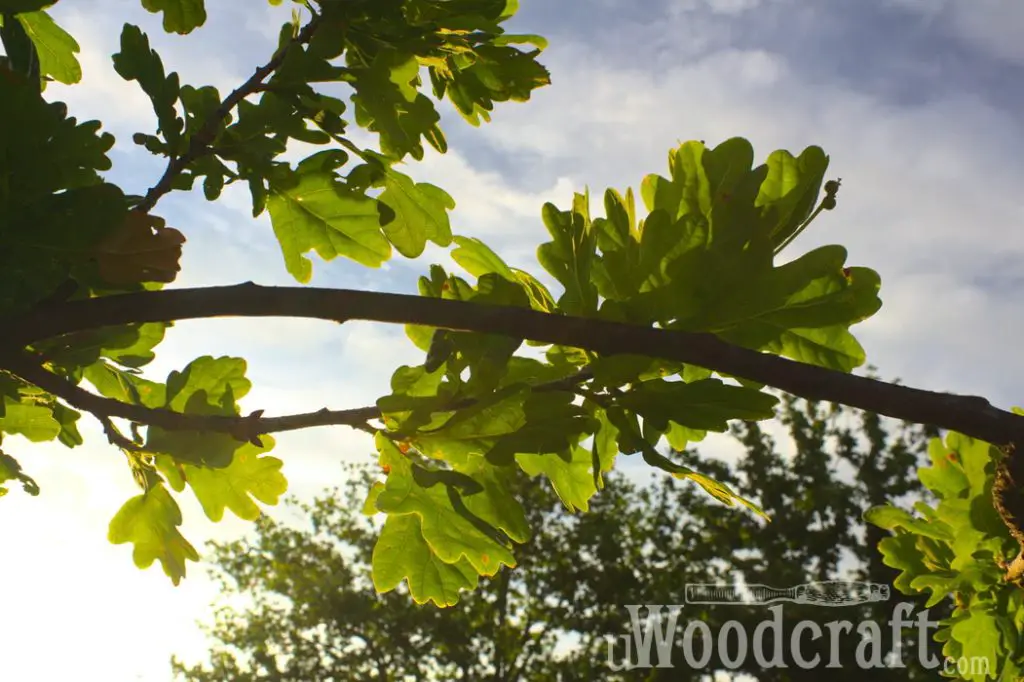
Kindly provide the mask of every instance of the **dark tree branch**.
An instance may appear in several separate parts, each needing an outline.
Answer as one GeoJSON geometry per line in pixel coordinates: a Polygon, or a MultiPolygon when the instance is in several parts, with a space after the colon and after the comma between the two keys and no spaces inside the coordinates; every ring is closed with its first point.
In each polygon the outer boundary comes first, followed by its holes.
{"type": "MultiPolygon", "coordinates": [[[[312,318],[337,321],[364,320],[398,324],[415,324],[461,331],[496,334],[585,349],[605,355],[634,354],[684,362],[767,385],[808,399],[830,401],[908,421],[953,430],[995,444],[1024,443],[1024,417],[994,407],[984,398],[921,390],[818,367],[728,344],[712,334],[658,329],[596,319],[555,315],[532,310],[408,295],[351,290],[295,287],[266,287],[248,283],[242,285],[135,293],[72,301],[0,320],[0,329],[8,329],[0,343],[0,367],[9,369],[27,344],[66,333],[114,325],[230,316],[312,318]]],[[[323,412],[279,418],[279,427],[300,428],[338,421],[323,412]]],[[[128,418],[154,424],[148,412],[139,412],[128,418]]],[[[221,418],[203,417],[213,425],[221,418]]]]}
{"type": "MultiPolygon", "coordinates": [[[[295,414],[281,417],[262,417],[263,410],[258,410],[246,416],[203,415],[185,414],[162,408],[152,408],[95,395],[43,367],[38,360],[12,354],[0,358],[0,368],[54,395],[73,407],[90,413],[100,421],[110,442],[126,450],[139,450],[141,446],[119,433],[111,421],[112,416],[122,418],[138,423],[158,426],[167,430],[213,431],[230,433],[241,441],[254,441],[261,434],[303,429],[316,426],[341,425],[375,434],[377,430],[367,423],[371,420],[383,418],[380,410],[375,406],[338,410],[323,409],[310,413],[295,414]]],[[[566,378],[533,386],[533,390],[546,391],[566,389],[591,378],[590,370],[583,370],[566,378]]],[[[452,402],[447,409],[456,410],[471,406],[477,402],[474,398],[452,402]]]]}
{"type": "Polygon", "coordinates": [[[315,15],[293,40],[278,49],[267,63],[256,69],[252,76],[228,95],[203,123],[202,127],[191,137],[187,150],[180,156],[170,158],[163,174],[155,186],[150,188],[141,202],[134,209],[144,213],[150,211],[162,197],[171,191],[174,179],[191,163],[209,152],[211,144],[217,135],[217,129],[235,107],[245,98],[262,90],[266,79],[272,75],[281,65],[291,47],[309,42],[320,23],[320,15],[315,15]]]}
{"type": "Polygon", "coordinates": [[[125,402],[96,395],[51,372],[26,356],[5,355],[0,363],[3,369],[59,398],[71,406],[92,414],[100,420],[112,442],[128,449],[139,449],[128,446],[129,440],[111,437],[109,418],[117,417],[144,424],[157,426],[169,430],[190,430],[223,432],[233,434],[240,440],[252,440],[258,434],[295,430],[324,425],[342,425],[365,429],[367,421],[381,416],[376,406],[344,410],[329,410],[325,408],[315,412],[276,417],[261,417],[262,410],[258,410],[245,417],[237,416],[184,414],[165,409],[157,409],[125,402]]]}

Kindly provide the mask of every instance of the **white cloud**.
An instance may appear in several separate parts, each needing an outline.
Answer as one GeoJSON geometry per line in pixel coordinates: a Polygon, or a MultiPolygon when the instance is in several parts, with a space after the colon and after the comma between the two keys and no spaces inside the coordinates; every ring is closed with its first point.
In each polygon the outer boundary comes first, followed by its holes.
{"type": "Polygon", "coordinates": [[[707,10],[714,14],[729,16],[736,16],[755,9],[762,5],[762,0],[677,0],[668,6],[670,14],[677,16],[703,10],[707,10]]]}
{"type": "Polygon", "coordinates": [[[1024,29],[1024,4],[999,0],[958,0],[951,4],[952,17],[951,22],[956,33],[979,50],[1020,65],[1024,65],[1024,42],[1020,39],[1024,29]]]}
{"type": "Polygon", "coordinates": [[[981,53],[1024,67],[1024,42],[1020,41],[1024,29],[1024,4],[1002,0],[886,0],[888,4],[908,9],[922,15],[922,19],[932,25],[937,22],[950,34],[981,53]]]}
{"type": "Polygon", "coordinates": [[[68,32],[75,36],[81,48],[78,59],[81,64],[83,74],[81,82],[73,86],[65,86],[59,83],[49,85],[47,91],[48,96],[66,101],[72,113],[82,119],[98,118],[105,123],[105,128],[125,127],[134,131],[133,126],[156,124],[150,101],[137,83],[124,81],[114,70],[111,55],[119,50],[118,35],[106,30],[83,12],[71,11],[57,14],[56,18],[68,32]]]}

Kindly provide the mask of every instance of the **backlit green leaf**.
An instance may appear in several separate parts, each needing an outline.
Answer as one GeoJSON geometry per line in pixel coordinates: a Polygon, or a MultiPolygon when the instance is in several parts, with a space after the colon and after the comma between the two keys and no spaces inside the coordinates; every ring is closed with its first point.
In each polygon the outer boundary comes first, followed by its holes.
{"type": "Polygon", "coordinates": [[[113,544],[133,543],[133,562],[140,568],[148,568],[155,560],[159,560],[166,575],[177,585],[186,573],[186,560],[198,561],[198,552],[181,534],[178,529],[182,522],[180,508],[163,485],[157,485],[145,493],[132,498],[125,503],[110,522],[107,539],[113,544]]]}
{"type": "Polygon", "coordinates": [[[55,23],[48,13],[42,11],[19,14],[17,18],[35,45],[38,54],[41,75],[50,77],[59,82],[69,85],[80,81],[82,74],[81,66],[74,55],[80,51],[78,43],[71,36],[55,23]]]}
{"type": "Polygon", "coordinates": [[[453,606],[458,602],[460,590],[474,590],[478,582],[478,573],[467,559],[463,558],[454,563],[445,563],[433,552],[420,531],[420,523],[415,514],[393,514],[388,516],[373,551],[372,560],[372,575],[375,589],[382,593],[393,590],[405,579],[408,583],[410,592],[416,602],[421,604],[431,600],[438,607],[453,606]]]}
{"type": "Polygon", "coordinates": [[[287,481],[281,471],[284,462],[274,457],[260,455],[273,449],[274,441],[269,435],[262,435],[263,447],[258,447],[250,443],[243,444],[234,454],[230,465],[219,469],[183,464],[184,479],[192,489],[207,515],[214,522],[221,521],[225,509],[230,509],[239,518],[252,521],[258,518],[261,512],[259,507],[253,502],[252,497],[268,505],[275,505],[287,488],[287,481]]]}
{"type": "Polygon", "coordinates": [[[381,224],[388,239],[401,254],[409,258],[415,258],[422,254],[427,241],[432,241],[443,247],[448,246],[452,240],[448,214],[455,206],[454,200],[443,190],[429,183],[415,183],[409,177],[391,170],[385,175],[384,190],[378,198],[382,205],[381,214],[381,224]],[[391,211],[383,211],[384,206],[391,211]]]}
{"type": "Polygon", "coordinates": [[[4,414],[0,419],[0,433],[18,434],[33,442],[43,442],[55,439],[61,431],[61,425],[53,416],[51,409],[43,405],[15,401],[10,398],[4,397],[4,414]]]}
{"type": "Polygon", "coordinates": [[[147,10],[154,13],[163,12],[163,27],[165,31],[186,34],[205,23],[206,15],[204,0],[142,0],[142,6],[147,10]]]}
{"type": "Polygon", "coordinates": [[[382,232],[376,201],[368,197],[354,194],[336,182],[331,174],[318,172],[301,175],[297,185],[292,187],[273,187],[267,203],[276,236],[281,245],[288,272],[300,282],[308,282],[312,274],[312,262],[302,255],[313,249],[323,260],[330,260],[340,255],[370,267],[378,267],[391,256],[391,247],[382,232]]]}

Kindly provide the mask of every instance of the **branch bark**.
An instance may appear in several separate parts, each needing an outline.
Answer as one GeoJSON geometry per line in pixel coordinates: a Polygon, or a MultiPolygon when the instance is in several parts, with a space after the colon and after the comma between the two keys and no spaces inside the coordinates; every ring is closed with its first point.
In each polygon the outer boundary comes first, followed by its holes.
{"type": "MultiPolygon", "coordinates": [[[[341,410],[322,409],[314,412],[277,417],[262,417],[262,409],[244,417],[187,414],[128,403],[96,395],[49,371],[26,356],[5,355],[0,360],[1,368],[63,400],[71,406],[90,413],[102,420],[117,417],[144,424],[157,426],[169,430],[186,430],[213,431],[231,433],[240,441],[253,440],[258,434],[295,430],[324,425],[346,425],[355,428],[364,428],[367,421],[382,416],[375,406],[341,410]]],[[[123,443],[115,443],[125,447],[129,447],[123,443]]]]}
{"type": "Polygon", "coordinates": [[[995,444],[1024,443],[1024,417],[994,407],[986,399],[912,388],[815,366],[729,344],[710,334],[658,329],[603,320],[555,315],[524,308],[503,307],[410,295],[351,290],[296,287],[263,287],[250,282],[238,285],[123,294],[61,303],[0,320],[0,329],[9,330],[0,341],[0,367],[8,368],[28,344],[67,333],[122,324],[233,316],[315,318],[342,323],[351,320],[420,325],[462,331],[496,334],[585,349],[604,355],[635,354],[683,362],[754,381],[810,399],[834,402],[904,420],[951,430],[995,444]]]}
{"type": "MultiPolygon", "coordinates": [[[[93,394],[45,368],[40,361],[26,355],[11,354],[0,357],[0,368],[44,390],[74,407],[91,414],[100,421],[110,443],[129,450],[138,449],[139,445],[122,436],[111,423],[110,418],[117,417],[141,424],[154,425],[169,430],[187,430],[225,432],[239,440],[261,445],[258,436],[263,434],[297,430],[318,426],[341,425],[375,434],[378,429],[367,423],[371,420],[384,418],[378,407],[372,406],[339,410],[324,408],[315,412],[301,413],[278,417],[262,417],[263,410],[257,410],[246,416],[184,414],[166,409],[128,403],[93,394]]],[[[540,391],[568,390],[593,377],[587,368],[562,379],[534,385],[531,390],[540,391]]],[[[456,410],[468,407],[477,402],[473,399],[463,399],[448,405],[447,409],[456,410]]]]}

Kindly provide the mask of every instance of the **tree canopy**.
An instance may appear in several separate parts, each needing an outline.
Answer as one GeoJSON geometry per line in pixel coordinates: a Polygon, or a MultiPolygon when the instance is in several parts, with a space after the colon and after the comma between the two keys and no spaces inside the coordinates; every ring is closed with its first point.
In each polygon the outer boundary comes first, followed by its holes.
{"type": "MultiPolygon", "coordinates": [[[[698,466],[683,465],[665,455],[739,420],[770,419],[777,401],[766,386],[952,430],[920,477],[942,500],[913,514],[882,507],[869,520],[897,534],[879,543],[888,563],[902,569],[897,588],[957,599],[957,610],[940,633],[949,655],[984,654],[1003,675],[1016,674],[1024,608],[1017,585],[1024,573],[1020,449],[1024,419],[981,398],[920,390],[852,374],[867,358],[849,328],[880,310],[880,276],[868,267],[847,264],[843,246],[830,245],[779,258],[809,224],[837,206],[840,179],[826,179],[829,158],[818,146],[772,152],[757,166],[751,144],[739,136],[710,145],[692,140],[669,151],[669,174],[643,177],[638,192],[607,189],[592,203],[589,191],[539,210],[551,238],[536,249],[544,275],[513,268],[478,238],[451,233],[451,195],[398,170],[399,164],[422,159],[426,144],[443,154],[447,147],[437,108],[443,101],[472,125],[484,124],[497,103],[522,102],[551,79],[538,59],[547,43],[540,36],[504,32],[516,0],[302,0],[266,61],[227,95],[211,85],[182,83],[136,26],[125,24],[112,67],[148,95],[159,125],[131,140],[167,163],[143,196],[129,195],[107,177],[115,138],[47,96],[46,83],[79,81],[78,44],[46,12],[50,0],[0,0],[4,57],[0,67],[0,417],[0,483],[19,483],[29,495],[40,492],[12,435],[74,447],[84,440],[76,425],[84,413],[100,421],[111,445],[123,451],[140,488],[109,523],[109,541],[129,544],[139,568],[158,563],[176,585],[199,554],[179,530],[183,518],[175,497],[191,490],[213,522],[229,511],[251,520],[286,491],[283,460],[271,455],[274,432],[343,424],[373,433],[385,477],[370,488],[365,508],[386,517],[372,555],[372,582],[385,593],[405,581],[414,600],[450,606],[485,577],[517,564],[515,549],[531,536],[526,510],[509,488],[516,471],[547,481],[569,511],[586,511],[619,457],[638,455],[648,466],[699,486],[719,502],[764,511],[698,466]],[[389,393],[367,407],[329,406],[311,413],[272,416],[238,407],[250,387],[243,358],[202,356],[161,378],[143,372],[173,321],[226,316],[283,316],[403,324],[424,363],[396,368],[389,393]],[[159,215],[161,199],[197,184],[211,202],[231,183],[249,188],[253,216],[268,213],[287,269],[300,285],[309,282],[314,262],[341,258],[376,268],[393,256],[417,259],[429,243],[449,248],[461,274],[431,264],[419,281],[419,295],[305,287],[173,287],[186,235],[159,215]],[[295,141],[324,147],[295,164],[281,158],[295,141]],[[375,147],[353,141],[358,129],[371,134],[375,147]]],[[[203,0],[142,0],[169,32],[189,33],[207,20],[203,0]]]]}

